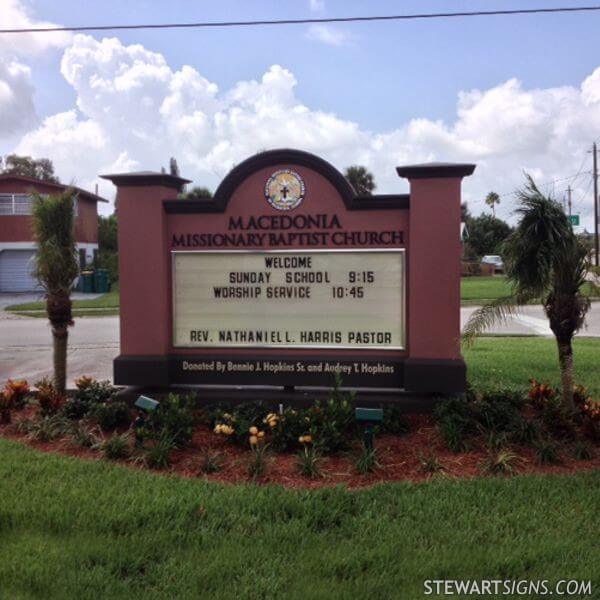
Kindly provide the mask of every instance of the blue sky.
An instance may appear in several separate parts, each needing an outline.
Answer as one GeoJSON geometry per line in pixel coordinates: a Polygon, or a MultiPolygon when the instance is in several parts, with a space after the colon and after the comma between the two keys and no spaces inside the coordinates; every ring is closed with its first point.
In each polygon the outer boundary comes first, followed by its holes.
{"type": "MultiPolygon", "coordinates": [[[[99,172],[110,167],[155,168],[168,162],[168,154],[176,154],[184,170],[199,183],[214,187],[232,164],[259,148],[295,145],[322,154],[340,168],[361,161],[375,171],[381,192],[392,192],[400,185],[393,176],[393,164],[426,160],[471,160],[481,164],[474,179],[465,184],[465,194],[477,213],[485,208],[481,201],[487,191],[511,192],[521,181],[524,168],[545,182],[577,174],[592,141],[600,135],[600,71],[595,76],[600,13],[584,13],[333,25],[318,29],[303,25],[228,29],[96,32],[50,44],[17,37],[0,40],[0,63],[13,60],[31,70],[18,81],[31,87],[32,114],[19,116],[23,124],[2,131],[0,118],[0,153],[19,151],[52,156],[61,177],[92,186],[99,172]],[[171,101],[174,82],[185,75],[183,65],[190,65],[195,75],[218,87],[202,106],[190,98],[158,124],[135,113],[135,102],[156,102],[156,108],[171,101]],[[138,99],[113,87],[120,63],[127,63],[129,75],[136,70],[136,59],[145,65],[162,60],[168,73],[144,75],[138,99]],[[80,161],[82,137],[93,136],[90,157],[80,161]],[[165,157],[147,142],[151,135],[163,135],[165,157]],[[114,53],[114,73],[101,61],[106,52],[114,53]],[[100,76],[111,90],[96,95],[95,82],[100,76]],[[110,49],[100,41],[116,36],[120,47],[110,49]],[[146,56],[136,58],[132,45],[142,45],[146,56]],[[62,55],[71,74],[69,81],[61,71],[62,55]],[[123,134],[123,123],[135,122],[128,137],[123,134]],[[308,111],[307,121],[294,120],[302,111],[308,111]],[[307,123],[315,123],[315,131],[305,131],[307,123]],[[211,143],[189,137],[205,135],[211,143]],[[248,91],[252,80],[261,88],[248,91]],[[112,116],[119,115],[121,126],[116,126],[112,116]],[[234,101],[227,94],[236,89],[234,101]]],[[[566,0],[443,0],[353,2],[337,0],[253,1],[143,1],[3,0],[12,9],[3,16],[0,6],[0,23],[13,24],[20,10],[33,25],[42,21],[66,25],[292,18],[548,7],[580,4],[566,0]]],[[[587,226],[591,212],[586,165],[572,183],[587,226]]],[[[498,214],[509,219],[514,197],[507,196],[498,214]]],[[[18,84],[7,75],[8,86],[18,84]]],[[[565,189],[552,186],[558,196],[565,189]]]]}
{"type": "MultiPolygon", "coordinates": [[[[91,34],[97,37],[116,34],[125,44],[140,43],[164,55],[173,68],[189,63],[222,88],[229,88],[241,79],[258,78],[274,61],[290,69],[299,81],[298,94],[306,104],[330,111],[375,131],[384,131],[396,123],[421,116],[431,119],[449,119],[454,115],[457,92],[474,88],[485,89],[515,76],[531,88],[578,84],[598,65],[596,46],[600,29],[600,13],[492,17],[430,21],[349,24],[330,26],[346,34],[350,40],[337,47],[307,39],[308,25],[207,30],[127,31],[91,34]]],[[[120,23],[241,20],[484,10],[582,5],[568,0],[461,0],[376,1],[326,0],[323,10],[311,10],[308,1],[172,1],[82,2],[78,0],[35,0],[29,4],[41,18],[66,25],[120,23]]],[[[41,61],[35,75],[48,85],[38,87],[39,109],[48,114],[71,106],[74,95],[56,70],[45,71],[53,58],[58,64],[59,53],[41,61]]]]}

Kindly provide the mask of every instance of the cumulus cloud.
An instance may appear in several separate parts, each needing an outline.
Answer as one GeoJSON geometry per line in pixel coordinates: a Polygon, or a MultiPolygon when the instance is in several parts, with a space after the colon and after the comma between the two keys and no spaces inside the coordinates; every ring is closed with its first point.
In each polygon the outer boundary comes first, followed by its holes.
{"type": "MultiPolygon", "coordinates": [[[[136,169],[158,169],[175,155],[184,176],[194,179],[197,184],[215,187],[232,166],[257,151],[285,146],[316,152],[341,169],[351,164],[363,164],[375,173],[379,193],[404,192],[407,184],[396,177],[395,165],[438,160],[477,162],[477,174],[464,182],[465,197],[476,214],[486,209],[482,199],[490,190],[507,193],[523,182],[522,170],[530,171],[540,182],[563,178],[577,172],[595,132],[600,132],[600,67],[578,87],[568,86],[544,89],[527,89],[514,78],[489,89],[464,91],[457,99],[456,116],[452,122],[434,121],[420,116],[390,131],[374,133],[345,118],[305,105],[296,94],[297,81],[293,73],[280,65],[273,65],[257,80],[240,81],[229,90],[221,90],[189,65],[174,71],[162,55],[138,45],[125,45],[115,38],[99,40],[78,34],[64,53],[61,70],[77,96],[76,108],[47,118],[40,126],[24,136],[16,148],[17,152],[52,158],[61,178],[92,187],[99,173],[136,169]]],[[[577,179],[568,181],[574,187],[575,210],[583,213],[585,226],[591,227],[591,200],[585,194],[590,179],[584,167],[577,179]]],[[[497,213],[506,218],[514,206],[511,196],[504,197],[497,213]]],[[[101,191],[111,197],[113,189],[103,182],[101,191]]]]}
{"type": "Polygon", "coordinates": [[[36,119],[33,101],[33,87],[31,83],[31,73],[29,68],[15,60],[3,59],[0,55],[0,136],[10,136],[34,124],[36,119]]]}
{"type": "MultiPolygon", "coordinates": [[[[27,56],[38,54],[52,48],[61,48],[70,43],[72,37],[69,32],[52,32],[50,33],[30,33],[6,34],[0,37],[0,54],[6,54],[27,56]]],[[[0,29],[19,29],[56,27],[57,24],[45,21],[38,20],[32,15],[31,11],[18,0],[2,0],[0,14],[0,29]]]]}
{"type": "MultiPolygon", "coordinates": [[[[22,62],[23,58],[33,56],[53,48],[62,48],[70,42],[71,35],[65,32],[39,34],[30,33],[16,34],[5,34],[0,37],[0,137],[8,137],[32,127],[37,121],[33,98],[34,89],[31,79],[31,69],[22,62]]],[[[26,8],[17,0],[1,0],[0,17],[0,29],[19,29],[37,27],[51,27],[55,25],[49,22],[36,20],[26,8]]]]}
{"type": "Polygon", "coordinates": [[[309,6],[311,11],[318,12],[324,11],[325,7],[325,3],[324,0],[309,0],[309,6]]]}
{"type": "Polygon", "coordinates": [[[349,43],[351,39],[348,33],[338,28],[329,25],[321,24],[315,24],[310,26],[306,34],[308,39],[326,44],[332,46],[341,46],[349,43]]]}

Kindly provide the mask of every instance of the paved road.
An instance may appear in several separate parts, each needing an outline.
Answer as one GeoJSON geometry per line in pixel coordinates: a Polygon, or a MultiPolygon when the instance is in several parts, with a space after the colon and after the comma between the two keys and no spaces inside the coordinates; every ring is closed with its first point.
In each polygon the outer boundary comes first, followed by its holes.
{"type": "MultiPolygon", "coordinates": [[[[49,326],[45,319],[14,316],[0,311],[0,383],[9,377],[19,377],[26,376],[28,380],[34,382],[43,376],[50,376],[52,361],[51,336],[49,326]]],[[[110,379],[112,375],[112,359],[119,353],[119,323],[117,317],[77,317],[75,326],[70,330],[68,363],[70,381],[84,374],[101,379],[110,379]]],[[[492,329],[492,333],[507,334],[551,335],[541,307],[529,306],[523,309],[521,314],[509,323],[492,329]]],[[[588,315],[588,328],[582,331],[580,335],[600,337],[600,303],[596,302],[588,315]]],[[[463,325],[476,307],[463,307],[460,312],[463,325]]]]}

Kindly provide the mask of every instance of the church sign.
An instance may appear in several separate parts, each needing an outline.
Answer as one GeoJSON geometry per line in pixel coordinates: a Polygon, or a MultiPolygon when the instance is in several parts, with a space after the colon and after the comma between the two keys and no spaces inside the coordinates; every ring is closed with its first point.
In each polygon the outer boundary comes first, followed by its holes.
{"type": "Polygon", "coordinates": [[[411,194],[359,196],[341,174],[328,163],[311,154],[291,149],[260,153],[239,164],[223,181],[212,198],[185,201],[176,197],[187,180],[165,174],[144,172],[105,176],[118,186],[121,299],[121,353],[115,360],[115,384],[167,387],[179,384],[241,386],[330,386],[338,373],[345,386],[385,390],[398,393],[457,393],[465,389],[465,369],[459,347],[460,185],[463,177],[473,173],[473,164],[431,164],[397,168],[398,174],[410,180],[411,194]]]}

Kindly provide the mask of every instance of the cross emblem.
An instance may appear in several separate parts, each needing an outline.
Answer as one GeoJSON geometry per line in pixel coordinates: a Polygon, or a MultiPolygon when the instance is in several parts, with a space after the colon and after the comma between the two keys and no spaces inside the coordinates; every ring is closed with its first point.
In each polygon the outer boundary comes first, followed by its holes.
{"type": "Polygon", "coordinates": [[[285,185],[283,185],[280,191],[285,201],[286,197],[287,199],[287,195],[289,192],[289,190],[287,186],[285,185]]]}

